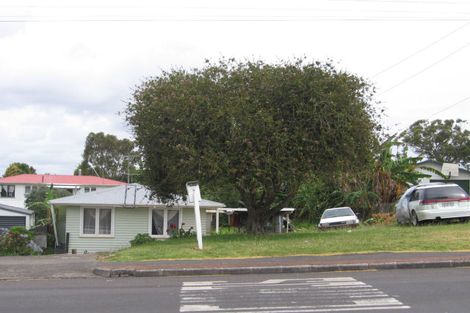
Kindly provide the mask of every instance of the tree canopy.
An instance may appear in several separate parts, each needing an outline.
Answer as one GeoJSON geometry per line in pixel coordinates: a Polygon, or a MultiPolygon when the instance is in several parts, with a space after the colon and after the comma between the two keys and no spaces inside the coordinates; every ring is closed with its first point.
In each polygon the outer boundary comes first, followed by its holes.
{"type": "Polygon", "coordinates": [[[437,119],[432,121],[423,120],[419,120],[414,123],[405,131],[401,135],[402,141],[413,148],[416,152],[426,158],[440,162],[457,163],[465,165],[470,163],[470,131],[464,128],[466,123],[465,121],[460,119],[454,120],[452,119],[444,120],[437,119]]]}
{"type": "Polygon", "coordinates": [[[123,181],[127,180],[129,172],[135,172],[138,159],[137,154],[134,149],[134,142],[128,139],[119,139],[115,136],[110,134],[105,134],[102,132],[96,133],[90,132],[86,139],[84,151],[82,157],[82,161],[73,173],[77,176],[81,170],[81,175],[87,175],[98,176],[123,181]]]}
{"type": "Polygon", "coordinates": [[[138,87],[134,94],[134,99],[127,105],[126,118],[133,131],[144,160],[143,182],[163,198],[176,194],[185,194],[185,182],[198,179],[202,185],[218,183],[229,184],[238,192],[242,205],[248,208],[248,231],[262,233],[265,222],[291,201],[301,184],[311,172],[333,175],[342,169],[358,168],[370,163],[372,146],[376,143],[374,130],[375,126],[373,109],[370,104],[373,92],[369,85],[359,77],[343,72],[337,72],[331,64],[309,63],[304,60],[267,64],[261,61],[238,62],[231,59],[212,63],[208,62],[203,68],[191,70],[174,70],[148,80],[138,87]]]}
{"type": "Polygon", "coordinates": [[[31,166],[25,163],[15,162],[9,165],[5,171],[3,177],[7,177],[12,176],[23,174],[36,174],[36,170],[31,166]]]}

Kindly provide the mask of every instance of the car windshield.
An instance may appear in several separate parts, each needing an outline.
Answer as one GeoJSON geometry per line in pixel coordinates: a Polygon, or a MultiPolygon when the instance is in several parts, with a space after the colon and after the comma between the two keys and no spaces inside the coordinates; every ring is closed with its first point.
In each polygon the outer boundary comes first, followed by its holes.
{"type": "Polygon", "coordinates": [[[349,208],[340,208],[336,209],[331,209],[327,210],[323,213],[322,218],[329,218],[345,216],[354,216],[354,212],[349,208]]]}
{"type": "Polygon", "coordinates": [[[465,191],[461,188],[457,186],[445,186],[447,187],[430,188],[424,189],[424,200],[428,200],[449,199],[457,199],[464,198],[468,197],[468,196],[465,191]]]}

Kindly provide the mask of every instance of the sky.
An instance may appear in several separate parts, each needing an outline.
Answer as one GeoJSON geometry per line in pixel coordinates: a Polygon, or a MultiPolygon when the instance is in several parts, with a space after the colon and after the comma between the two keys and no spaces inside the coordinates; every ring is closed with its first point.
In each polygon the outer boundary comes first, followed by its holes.
{"type": "Polygon", "coordinates": [[[71,174],[80,161],[86,136],[91,132],[106,132],[124,138],[133,138],[122,114],[136,87],[149,78],[176,68],[193,68],[202,66],[205,59],[216,60],[222,57],[233,57],[239,59],[261,59],[269,63],[303,57],[313,61],[332,61],[336,68],[361,76],[376,88],[375,105],[386,110],[381,122],[391,133],[401,131],[418,119],[470,119],[470,92],[468,76],[470,69],[470,0],[362,0],[217,1],[75,0],[62,1],[28,0],[0,0],[0,130],[2,141],[0,148],[0,176],[11,162],[24,162],[35,167],[38,173],[71,174]]]}

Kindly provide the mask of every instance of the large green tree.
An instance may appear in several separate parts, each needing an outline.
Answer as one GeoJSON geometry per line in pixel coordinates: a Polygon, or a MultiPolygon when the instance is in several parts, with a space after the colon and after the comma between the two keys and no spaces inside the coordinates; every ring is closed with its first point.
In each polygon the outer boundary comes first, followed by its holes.
{"type": "Polygon", "coordinates": [[[23,174],[36,174],[36,170],[31,166],[25,163],[15,162],[9,165],[5,171],[3,177],[13,176],[23,174]]]}
{"type": "Polygon", "coordinates": [[[134,148],[135,148],[133,141],[126,139],[120,139],[113,135],[109,134],[105,134],[102,132],[96,133],[90,132],[86,139],[84,151],[82,157],[82,161],[73,174],[78,175],[80,171],[82,175],[89,175],[96,176],[124,181],[128,180],[128,174],[135,174],[136,170],[136,166],[139,157],[134,148]]]}
{"type": "Polygon", "coordinates": [[[401,135],[402,141],[413,148],[419,154],[427,158],[441,162],[456,163],[465,165],[470,163],[470,130],[465,129],[466,122],[460,119],[454,120],[450,119],[446,120],[437,119],[432,121],[424,120],[419,120],[414,123],[405,131],[401,135]]]}
{"type": "Polygon", "coordinates": [[[229,184],[237,191],[242,205],[248,208],[248,231],[256,233],[262,232],[265,222],[291,201],[307,174],[312,172],[333,175],[337,170],[361,167],[371,162],[371,146],[375,143],[373,111],[370,105],[372,92],[368,84],[358,77],[345,72],[338,72],[330,64],[310,63],[300,60],[270,64],[259,61],[238,62],[234,60],[222,60],[217,63],[208,63],[202,68],[189,71],[175,70],[146,81],[135,91],[134,98],[128,105],[126,115],[144,159],[144,182],[162,198],[185,193],[185,182],[198,179],[202,185],[218,183],[229,184]]]}

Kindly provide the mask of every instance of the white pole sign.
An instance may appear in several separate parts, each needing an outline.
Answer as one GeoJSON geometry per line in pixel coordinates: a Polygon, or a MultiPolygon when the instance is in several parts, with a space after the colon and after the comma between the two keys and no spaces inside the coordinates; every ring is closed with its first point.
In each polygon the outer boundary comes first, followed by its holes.
{"type": "Polygon", "coordinates": [[[201,196],[199,186],[197,181],[192,181],[194,182],[187,182],[186,185],[187,190],[188,194],[188,201],[190,202],[194,202],[194,207],[196,230],[197,240],[198,244],[198,248],[201,250],[203,249],[202,234],[201,218],[200,213],[199,203],[201,199],[201,196]]]}

